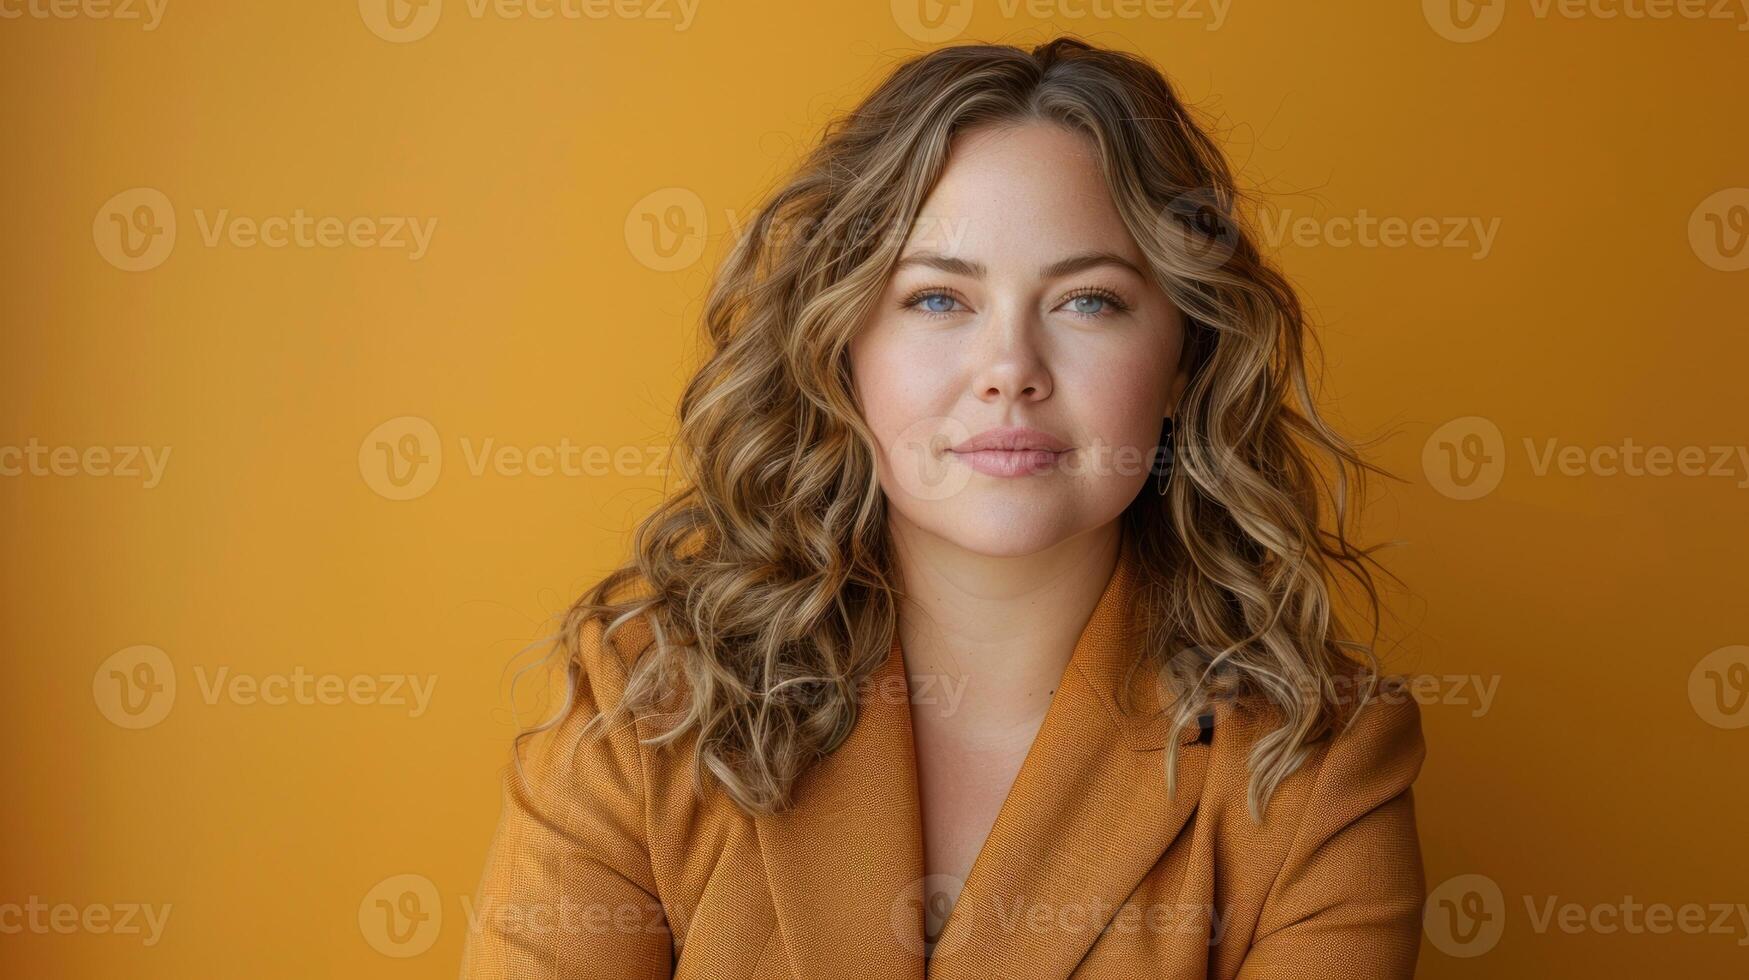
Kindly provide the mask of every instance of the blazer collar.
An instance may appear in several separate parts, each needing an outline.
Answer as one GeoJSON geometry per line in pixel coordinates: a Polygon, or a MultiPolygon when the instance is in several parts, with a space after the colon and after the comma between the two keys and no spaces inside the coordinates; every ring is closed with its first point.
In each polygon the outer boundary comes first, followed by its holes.
{"type": "MultiPolygon", "coordinates": [[[[1142,647],[1129,611],[1138,588],[1138,564],[1126,537],[1116,567],[1079,638],[1044,719],[928,962],[928,976],[942,980],[993,976],[1066,977],[1073,971],[1109,920],[1177,836],[1199,800],[1208,755],[1194,723],[1181,728],[1177,793],[1167,798],[1163,750],[1170,735],[1165,702],[1148,669],[1137,669],[1130,715],[1119,706],[1119,683],[1142,647]]],[[[915,749],[903,656],[896,633],[887,659],[871,680],[873,691],[906,693],[868,698],[849,738],[797,780],[792,809],[755,820],[782,941],[798,977],[820,980],[868,976],[921,980],[925,975],[923,920],[925,881],[915,749]]]]}

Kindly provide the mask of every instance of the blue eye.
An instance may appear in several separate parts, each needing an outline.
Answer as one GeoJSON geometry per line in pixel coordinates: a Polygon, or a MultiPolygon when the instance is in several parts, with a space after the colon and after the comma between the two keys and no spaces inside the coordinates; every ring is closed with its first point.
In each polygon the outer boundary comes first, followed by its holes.
{"type": "Polygon", "coordinates": [[[1103,289],[1093,289],[1073,295],[1064,303],[1069,311],[1079,316],[1091,318],[1100,318],[1112,316],[1126,311],[1129,307],[1115,294],[1103,289]]]}
{"type": "Polygon", "coordinates": [[[956,312],[957,299],[949,293],[939,289],[925,289],[911,294],[901,304],[902,308],[915,310],[927,316],[936,317],[948,316],[956,312]]]}

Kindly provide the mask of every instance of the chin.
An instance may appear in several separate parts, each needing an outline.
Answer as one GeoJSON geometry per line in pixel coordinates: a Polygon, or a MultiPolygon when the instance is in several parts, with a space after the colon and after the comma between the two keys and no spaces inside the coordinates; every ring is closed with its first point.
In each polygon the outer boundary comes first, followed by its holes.
{"type": "Polygon", "coordinates": [[[970,488],[954,499],[952,507],[933,506],[927,508],[928,514],[912,516],[913,521],[930,533],[967,551],[992,557],[1021,557],[1038,553],[1112,518],[1089,512],[1071,497],[1048,495],[1058,499],[1022,499],[1016,495],[979,493],[970,488]]]}

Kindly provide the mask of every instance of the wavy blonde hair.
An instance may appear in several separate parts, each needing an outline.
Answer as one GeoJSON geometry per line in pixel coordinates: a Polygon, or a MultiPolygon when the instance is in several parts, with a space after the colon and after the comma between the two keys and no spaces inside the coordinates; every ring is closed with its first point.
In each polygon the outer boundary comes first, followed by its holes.
{"type": "MultiPolygon", "coordinates": [[[[1249,808],[1259,820],[1273,790],[1348,713],[1359,677],[1362,703],[1376,685],[1378,605],[1367,549],[1354,547],[1347,530],[1366,470],[1377,471],[1317,415],[1307,369],[1310,340],[1296,293],[1256,248],[1228,162],[1155,67],[1137,57],[1064,36],[1031,49],[978,43],[944,47],[900,64],[854,111],[833,121],[793,175],[769,196],[722,262],[704,310],[707,355],[678,404],[678,489],[635,528],[630,558],[570,606],[553,649],[570,679],[558,718],[568,712],[581,670],[578,647],[587,622],[604,619],[603,643],[631,618],[646,615],[654,640],[631,664],[623,697],[594,720],[600,731],[659,712],[672,722],[648,744],[669,745],[692,733],[699,790],[710,777],[749,814],[786,809],[797,776],[845,740],[858,718],[858,691],[890,653],[898,605],[874,440],[853,399],[846,347],[882,293],[910,226],[946,163],[951,138],[972,125],[1050,120],[1090,137],[1116,206],[1169,298],[1186,314],[1189,384],[1175,417],[1174,470],[1165,496],[1144,490],[1122,515],[1125,536],[1135,543],[1142,579],[1134,611],[1147,639],[1137,663],[1169,689],[1175,728],[1194,723],[1218,698],[1241,698],[1273,721],[1250,750],[1249,808]],[[1350,636],[1336,612],[1342,577],[1359,585],[1373,630],[1367,643],[1350,636]]],[[[1171,740],[1165,778],[1175,790],[1177,740],[1171,740]]]]}

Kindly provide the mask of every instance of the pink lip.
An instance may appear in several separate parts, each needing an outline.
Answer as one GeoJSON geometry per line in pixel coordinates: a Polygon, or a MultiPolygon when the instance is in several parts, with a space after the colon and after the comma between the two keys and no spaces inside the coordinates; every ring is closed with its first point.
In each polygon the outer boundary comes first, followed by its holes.
{"type": "Polygon", "coordinates": [[[950,452],[978,472],[994,476],[1011,476],[1034,475],[1051,469],[1061,455],[1072,448],[1056,437],[1041,431],[1025,427],[1000,427],[987,430],[969,438],[950,448],[950,452]]]}

